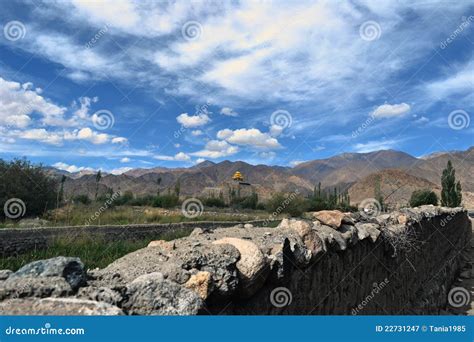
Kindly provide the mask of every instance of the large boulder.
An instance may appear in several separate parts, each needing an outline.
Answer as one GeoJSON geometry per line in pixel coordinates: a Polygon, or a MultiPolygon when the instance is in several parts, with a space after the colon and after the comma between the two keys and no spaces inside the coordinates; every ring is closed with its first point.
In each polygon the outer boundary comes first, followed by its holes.
{"type": "Polygon", "coordinates": [[[141,276],[136,279],[127,285],[126,299],[122,306],[129,314],[136,315],[196,315],[203,305],[203,302],[196,292],[186,288],[164,278],[161,273],[156,272],[141,276]]]}
{"type": "Polygon", "coordinates": [[[27,299],[15,299],[4,302],[0,302],[0,315],[32,315],[43,316],[48,315],[61,316],[66,315],[70,316],[75,315],[91,315],[96,316],[101,315],[123,315],[123,311],[119,308],[106,303],[74,298],[46,298],[42,299],[32,298],[27,299]]]}
{"type": "Polygon", "coordinates": [[[8,277],[12,274],[14,273],[10,270],[0,270],[0,281],[2,281],[8,279],[8,277]]]}
{"type": "Polygon", "coordinates": [[[340,227],[345,217],[345,214],[337,210],[324,210],[322,211],[314,212],[312,213],[313,217],[323,224],[331,227],[337,229],[340,227]]]}
{"type": "Polygon", "coordinates": [[[255,293],[264,283],[270,271],[269,265],[264,255],[257,245],[251,241],[237,238],[228,237],[212,242],[215,244],[228,244],[233,246],[240,252],[240,259],[236,264],[239,275],[240,283],[239,290],[244,297],[249,297],[255,293]]]}
{"type": "Polygon", "coordinates": [[[311,221],[307,220],[295,219],[283,219],[277,228],[291,229],[297,233],[306,247],[311,253],[312,257],[314,257],[324,252],[324,245],[322,240],[317,233],[315,229],[313,229],[314,225],[311,221]]]}
{"type": "Polygon", "coordinates": [[[77,297],[83,299],[96,301],[100,302],[104,302],[116,306],[120,306],[123,298],[120,292],[114,290],[107,287],[102,287],[89,286],[80,288],[77,294],[77,297]]]}
{"type": "Polygon", "coordinates": [[[83,264],[79,258],[76,258],[59,256],[54,258],[43,260],[34,261],[24,266],[9,277],[9,279],[15,279],[25,277],[62,277],[68,282],[73,290],[77,290],[80,287],[86,284],[86,272],[83,264]]]}
{"type": "Polygon", "coordinates": [[[0,282],[0,300],[30,297],[37,297],[41,298],[48,297],[58,297],[71,295],[73,291],[69,283],[67,283],[65,279],[61,277],[28,277],[11,277],[5,281],[0,282]]]}

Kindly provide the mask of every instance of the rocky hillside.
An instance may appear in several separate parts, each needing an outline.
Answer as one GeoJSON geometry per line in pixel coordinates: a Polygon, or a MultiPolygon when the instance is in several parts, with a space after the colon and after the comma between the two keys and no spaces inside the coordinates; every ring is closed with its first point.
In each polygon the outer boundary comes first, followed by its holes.
{"type": "MultiPolygon", "coordinates": [[[[350,189],[354,200],[369,194],[373,195],[373,176],[385,170],[392,170],[382,174],[382,192],[393,201],[405,201],[410,191],[422,188],[430,188],[435,190],[440,188],[440,176],[448,160],[452,161],[467,198],[472,198],[471,193],[474,193],[474,146],[467,150],[433,154],[422,158],[416,158],[406,153],[392,150],[385,150],[367,153],[346,153],[325,159],[309,161],[298,165],[293,168],[263,165],[253,165],[240,161],[224,161],[217,163],[207,161],[189,168],[171,168],[133,169],[121,175],[104,175],[99,186],[100,192],[113,190],[130,191],[138,195],[162,193],[174,189],[175,184],[179,181],[182,195],[188,196],[197,195],[206,187],[217,187],[230,180],[235,171],[240,171],[248,182],[256,186],[261,198],[267,198],[274,192],[288,192],[298,190],[305,195],[311,193],[317,183],[321,182],[323,187],[331,188],[336,186],[342,189],[350,189]],[[404,184],[399,191],[389,195],[397,187],[404,184]],[[158,179],[162,179],[159,186],[158,179]]],[[[66,174],[68,178],[65,187],[67,197],[85,193],[91,196],[95,193],[95,178],[94,174],[78,175],[58,170],[58,174],[66,174]]]]}

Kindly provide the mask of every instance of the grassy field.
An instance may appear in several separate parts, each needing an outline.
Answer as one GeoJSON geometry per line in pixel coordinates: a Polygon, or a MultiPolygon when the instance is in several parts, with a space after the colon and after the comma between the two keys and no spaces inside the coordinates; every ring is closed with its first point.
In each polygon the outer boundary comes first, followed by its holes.
{"type": "MultiPolygon", "coordinates": [[[[35,250],[16,256],[0,258],[0,269],[8,269],[15,271],[27,263],[37,260],[52,258],[58,256],[63,256],[78,257],[82,260],[86,267],[92,269],[97,267],[102,268],[119,258],[134,251],[147,246],[151,239],[141,240],[125,240],[113,242],[107,242],[100,238],[88,236],[81,236],[73,239],[62,238],[57,240],[48,248],[44,250],[35,250]]],[[[166,233],[156,237],[156,240],[162,239],[168,241],[189,235],[193,228],[189,228],[173,233],[166,233]]]]}
{"type": "MultiPolygon", "coordinates": [[[[237,212],[233,212],[229,210],[212,208],[204,210],[202,214],[194,218],[188,218],[184,216],[179,208],[169,210],[160,208],[148,207],[120,206],[104,209],[99,205],[89,204],[91,205],[72,205],[48,212],[43,218],[48,221],[46,226],[70,226],[93,225],[114,225],[131,224],[164,223],[193,222],[200,221],[238,221],[243,222],[251,220],[264,219],[268,218],[269,212],[254,210],[241,210],[237,212]]],[[[6,221],[0,224],[0,228],[11,227],[21,227],[21,221],[6,221]]]]}

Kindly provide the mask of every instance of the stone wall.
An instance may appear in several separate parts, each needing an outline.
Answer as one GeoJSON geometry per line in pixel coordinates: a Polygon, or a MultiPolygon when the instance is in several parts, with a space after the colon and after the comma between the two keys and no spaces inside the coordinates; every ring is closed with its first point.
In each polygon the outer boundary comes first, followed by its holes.
{"type": "MultiPolygon", "coordinates": [[[[0,256],[6,257],[19,254],[36,249],[46,249],[56,238],[71,238],[83,236],[94,236],[105,239],[105,241],[116,241],[126,239],[126,240],[155,239],[165,233],[178,233],[182,231],[190,231],[194,228],[199,227],[206,229],[213,229],[219,227],[232,227],[241,222],[212,222],[204,221],[202,222],[190,222],[163,224],[116,225],[55,227],[29,228],[0,229],[0,256]]],[[[265,221],[250,221],[250,223],[261,224],[265,221]]]]}
{"type": "Polygon", "coordinates": [[[188,237],[171,241],[153,241],[149,246],[118,259],[105,268],[81,273],[79,259],[53,259],[27,265],[15,273],[3,271],[3,282],[0,276],[0,314],[55,314],[73,299],[75,305],[65,314],[73,314],[85,309],[102,315],[104,304],[109,314],[147,315],[241,314],[347,314],[442,314],[446,308],[448,293],[465,260],[464,250],[470,246],[471,222],[463,209],[425,206],[417,209],[406,209],[374,217],[364,217],[359,214],[346,214],[335,211],[310,213],[310,219],[284,219],[277,228],[236,227],[210,230],[196,229],[188,237]],[[48,297],[60,297],[53,301],[48,297]]]}

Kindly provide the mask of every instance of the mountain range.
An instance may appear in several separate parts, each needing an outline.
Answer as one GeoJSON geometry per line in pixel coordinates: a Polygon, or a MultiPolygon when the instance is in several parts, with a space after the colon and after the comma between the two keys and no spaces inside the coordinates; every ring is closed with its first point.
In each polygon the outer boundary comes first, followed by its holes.
{"type": "MultiPolygon", "coordinates": [[[[242,161],[224,161],[217,163],[206,161],[188,168],[167,168],[161,167],[146,169],[141,168],[133,169],[120,175],[104,174],[99,185],[99,193],[110,191],[132,191],[135,195],[156,194],[158,190],[162,193],[173,189],[179,181],[182,196],[199,196],[206,187],[218,187],[226,182],[230,182],[234,173],[239,170],[244,177],[245,181],[253,185],[262,200],[269,198],[274,192],[291,192],[297,190],[304,194],[310,194],[319,181],[323,189],[331,189],[337,187],[340,191],[348,190],[353,203],[357,203],[366,198],[374,196],[374,183],[378,180],[381,184],[381,190],[388,202],[405,204],[414,190],[429,188],[439,193],[441,187],[440,182],[442,171],[446,166],[447,162],[451,160],[456,170],[456,176],[465,192],[466,206],[472,207],[474,202],[468,199],[474,198],[474,146],[464,151],[437,152],[427,156],[417,158],[401,151],[383,150],[366,153],[344,153],[328,158],[304,162],[294,167],[259,165],[252,165],[242,161]]],[[[66,197],[82,194],[94,195],[96,187],[96,174],[89,172],[75,173],[49,168],[49,172],[59,175],[66,175],[65,190],[66,197]]]]}

